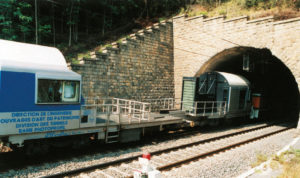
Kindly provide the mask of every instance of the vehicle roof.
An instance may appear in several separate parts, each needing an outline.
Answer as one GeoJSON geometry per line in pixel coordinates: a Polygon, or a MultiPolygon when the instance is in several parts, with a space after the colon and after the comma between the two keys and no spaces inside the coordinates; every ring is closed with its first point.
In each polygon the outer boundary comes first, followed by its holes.
{"type": "Polygon", "coordinates": [[[227,81],[230,86],[249,86],[250,84],[250,83],[247,79],[242,76],[241,76],[234,74],[223,72],[216,72],[218,73],[224,77],[227,81]]]}
{"type": "Polygon", "coordinates": [[[56,48],[38,45],[18,42],[11,41],[5,40],[0,40],[0,61],[3,66],[7,63],[15,62],[19,62],[24,63],[24,65],[36,64],[39,65],[45,65],[53,67],[53,66],[60,67],[66,67],[67,69],[67,65],[64,57],[60,51],[56,48]]]}
{"type": "Polygon", "coordinates": [[[47,76],[55,75],[56,76],[60,75],[65,76],[62,78],[77,78],[77,79],[81,78],[80,75],[70,70],[67,65],[66,61],[63,55],[57,48],[38,45],[4,40],[0,40],[0,66],[2,71],[28,72],[33,73],[38,73],[44,76],[47,74],[47,76]]]}

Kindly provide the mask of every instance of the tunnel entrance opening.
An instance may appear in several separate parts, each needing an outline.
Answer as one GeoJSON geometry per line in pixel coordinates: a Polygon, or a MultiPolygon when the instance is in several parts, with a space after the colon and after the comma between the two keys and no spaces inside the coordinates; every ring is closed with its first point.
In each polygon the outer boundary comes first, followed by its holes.
{"type": "Polygon", "coordinates": [[[280,59],[273,55],[269,49],[261,49],[249,47],[234,47],[236,48],[227,49],[217,54],[207,61],[196,74],[195,76],[200,76],[202,73],[212,71],[218,71],[231,73],[243,76],[249,80],[251,84],[251,89],[252,93],[261,93],[262,98],[261,105],[260,118],[266,120],[288,120],[296,123],[297,125],[299,114],[299,92],[297,83],[292,73],[280,59]],[[248,56],[249,66],[245,61],[246,56],[248,56]]]}

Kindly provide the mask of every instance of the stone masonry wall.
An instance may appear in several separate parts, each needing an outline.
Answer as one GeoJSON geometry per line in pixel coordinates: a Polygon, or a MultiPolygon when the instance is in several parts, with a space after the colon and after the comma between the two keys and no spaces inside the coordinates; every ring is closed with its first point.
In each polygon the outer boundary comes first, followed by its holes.
{"type": "Polygon", "coordinates": [[[120,43],[113,43],[111,48],[104,49],[102,53],[96,53],[96,59],[84,59],[80,65],[72,65],[72,70],[81,74],[83,78],[83,83],[82,87],[84,97],[104,97],[109,96],[141,100],[147,99],[164,98],[181,98],[182,80],[183,76],[194,76],[199,69],[214,56],[227,49],[241,46],[259,48],[267,48],[290,69],[295,78],[299,89],[300,79],[300,18],[297,18],[274,22],[274,17],[267,17],[259,19],[250,20],[245,16],[227,20],[222,16],[211,18],[204,18],[200,16],[189,18],[183,16],[173,17],[173,23],[169,21],[158,24],[131,35],[120,43]]]}
{"type": "Polygon", "coordinates": [[[103,97],[115,97],[140,100],[160,98],[174,98],[174,74],[173,51],[173,27],[172,22],[163,22],[143,30],[131,35],[127,38],[123,39],[121,43],[112,43],[112,47],[106,47],[102,53],[96,53],[96,59],[83,59],[82,64],[72,64],[71,66],[72,70],[82,75],[82,89],[84,98],[103,97]]]}
{"type": "Polygon", "coordinates": [[[174,34],[174,70],[175,92],[175,98],[180,98],[182,90],[182,76],[194,76],[199,69],[212,57],[226,49],[241,46],[260,48],[267,48],[289,68],[293,74],[300,89],[300,18],[296,18],[287,20],[274,22],[274,17],[268,17],[252,20],[249,21],[246,16],[236,18],[227,20],[222,16],[211,18],[204,18],[200,16],[190,18],[186,18],[183,16],[178,16],[173,18],[174,34]]]}

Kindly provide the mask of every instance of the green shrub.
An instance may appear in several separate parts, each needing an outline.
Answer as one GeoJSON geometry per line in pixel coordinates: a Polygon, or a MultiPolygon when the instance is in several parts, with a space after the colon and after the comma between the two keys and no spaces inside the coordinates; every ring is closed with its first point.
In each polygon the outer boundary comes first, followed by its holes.
{"type": "Polygon", "coordinates": [[[220,15],[224,15],[224,17],[227,13],[227,10],[226,9],[222,9],[220,10],[219,10],[218,14],[220,15]]]}
{"type": "Polygon", "coordinates": [[[296,0],[295,2],[295,6],[296,8],[300,8],[300,0],[296,0]]]}
{"type": "Polygon", "coordinates": [[[71,61],[72,64],[79,64],[79,62],[76,58],[72,58],[71,61]]]}

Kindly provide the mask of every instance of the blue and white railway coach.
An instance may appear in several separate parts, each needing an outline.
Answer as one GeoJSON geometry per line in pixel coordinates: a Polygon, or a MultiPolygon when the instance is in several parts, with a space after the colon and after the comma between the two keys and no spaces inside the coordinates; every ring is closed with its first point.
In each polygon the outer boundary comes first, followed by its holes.
{"type": "Polygon", "coordinates": [[[79,132],[68,132],[68,130],[76,129],[80,128],[81,79],[82,76],[68,69],[65,59],[60,51],[55,48],[2,40],[0,40],[0,139],[4,142],[20,147],[22,147],[26,141],[52,137],[70,135],[78,133],[79,132]]]}

